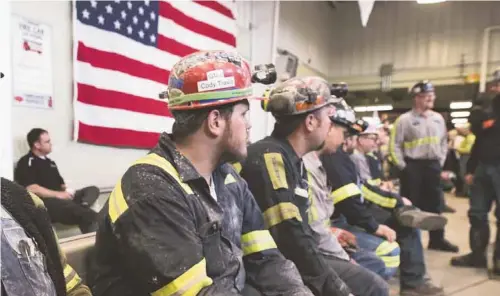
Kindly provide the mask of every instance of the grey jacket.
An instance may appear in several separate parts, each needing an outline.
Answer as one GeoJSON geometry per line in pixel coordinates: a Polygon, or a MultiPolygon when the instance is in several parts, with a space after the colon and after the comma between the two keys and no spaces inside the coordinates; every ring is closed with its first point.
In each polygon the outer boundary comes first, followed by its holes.
{"type": "Polygon", "coordinates": [[[327,185],[327,178],[326,173],[319,158],[315,155],[315,151],[304,155],[303,160],[308,173],[309,195],[310,200],[309,219],[309,223],[314,232],[314,236],[319,246],[320,251],[324,254],[336,257],[340,259],[346,260],[350,259],[349,255],[344,250],[335,236],[331,231],[330,226],[330,218],[334,211],[334,205],[333,200],[330,196],[331,191],[331,187],[327,185]]]}
{"type": "Polygon", "coordinates": [[[392,160],[398,168],[403,169],[406,167],[405,158],[433,160],[439,160],[442,166],[445,161],[447,153],[447,132],[445,123],[443,117],[438,113],[431,110],[427,111],[423,114],[418,114],[415,110],[411,110],[398,117],[392,129],[389,146],[389,153],[392,160]]]}

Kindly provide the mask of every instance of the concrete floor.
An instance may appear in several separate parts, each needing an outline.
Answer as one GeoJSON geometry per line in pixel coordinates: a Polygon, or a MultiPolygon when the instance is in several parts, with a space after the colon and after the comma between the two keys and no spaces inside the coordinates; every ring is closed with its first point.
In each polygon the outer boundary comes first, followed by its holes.
{"type": "MultiPolygon", "coordinates": [[[[449,265],[450,258],[456,254],[432,251],[425,251],[427,265],[429,274],[435,283],[444,287],[447,295],[460,296],[500,296],[500,280],[489,280],[487,272],[483,270],[463,268],[454,268],[449,265]]],[[[458,198],[449,195],[446,197],[448,206],[449,205],[458,211],[453,214],[445,214],[449,220],[446,230],[446,237],[452,242],[459,245],[461,255],[469,251],[469,227],[467,215],[468,205],[468,200],[463,198],[458,198]]],[[[59,237],[62,238],[80,234],[79,228],[73,227],[57,227],[59,237]]],[[[109,193],[101,195],[97,202],[91,207],[96,211],[100,210],[107,200],[109,193]]],[[[399,288],[398,279],[394,279],[390,281],[391,283],[391,295],[398,295],[399,288]]],[[[492,231],[491,242],[493,243],[495,235],[495,218],[491,215],[490,222],[492,231]]],[[[423,232],[423,244],[426,248],[428,240],[428,234],[423,232]]],[[[491,249],[489,259],[491,265],[491,249]]]]}
{"type": "MultiPolygon", "coordinates": [[[[446,295],[463,296],[474,296],[478,295],[485,296],[500,296],[500,280],[489,280],[486,270],[463,268],[456,268],[449,265],[450,258],[455,254],[426,250],[425,253],[427,266],[429,274],[436,284],[441,285],[445,288],[446,295]]],[[[460,255],[470,251],[468,242],[469,236],[469,225],[467,216],[468,204],[468,199],[458,198],[451,196],[446,196],[447,204],[456,209],[458,211],[453,214],[445,214],[449,220],[446,230],[446,237],[452,242],[459,245],[460,249],[460,255]]],[[[491,242],[494,243],[495,225],[496,222],[492,214],[490,215],[490,222],[492,231],[491,242]]],[[[391,282],[391,295],[398,295],[399,288],[396,280],[391,282]]],[[[424,248],[427,246],[428,239],[428,235],[425,231],[422,236],[424,248]]],[[[492,251],[490,247],[490,254],[489,258],[491,266],[491,255],[492,251]]]]}

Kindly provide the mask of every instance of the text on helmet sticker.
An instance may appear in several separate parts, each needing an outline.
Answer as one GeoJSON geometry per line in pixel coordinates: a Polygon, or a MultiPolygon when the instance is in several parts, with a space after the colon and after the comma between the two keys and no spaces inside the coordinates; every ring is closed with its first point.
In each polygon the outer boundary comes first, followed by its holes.
{"type": "Polygon", "coordinates": [[[207,72],[207,80],[197,82],[198,91],[201,92],[227,88],[236,86],[234,77],[224,77],[224,73],[223,70],[215,70],[207,72]]]}

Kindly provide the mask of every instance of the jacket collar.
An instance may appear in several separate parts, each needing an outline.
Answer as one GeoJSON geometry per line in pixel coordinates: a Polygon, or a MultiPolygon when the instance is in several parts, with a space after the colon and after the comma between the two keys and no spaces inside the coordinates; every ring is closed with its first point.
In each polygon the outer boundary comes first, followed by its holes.
{"type": "MultiPolygon", "coordinates": [[[[165,154],[170,158],[171,163],[176,169],[179,174],[180,179],[184,182],[186,182],[203,178],[198,172],[191,162],[183,155],[180,152],[176,147],[173,136],[165,132],[161,134],[158,145],[157,147],[165,154]]],[[[223,171],[223,163],[214,169],[214,172],[223,171]]]]}

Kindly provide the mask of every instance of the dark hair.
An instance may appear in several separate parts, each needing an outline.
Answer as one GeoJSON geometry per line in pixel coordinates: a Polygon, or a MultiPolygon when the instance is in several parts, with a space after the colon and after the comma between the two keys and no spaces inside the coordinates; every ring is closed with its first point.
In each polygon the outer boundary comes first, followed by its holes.
{"type": "Polygon", "coordinates": [[[40,138],[41,135],[45,133],[49,133],[45,130],[40,128],[34,128],[28,132],[27,137],[27,141],[30,149],[33,148],[35,142],[37,142],[40,138]]]}
{"type": "Polygon", "coordinates": [[[172,113],[175,119],[172,129],[172,134],[174,138],[178,141],[182,140],[196,132],[202,125],[207,118],[210,112],[214,110],[218,110],[221,114],[224,119],[227,120],[231,117],[235,105],[243,103],[248,105],[249,104],[247,100],[244,100],[220,106],[215,106],[215,107],[199,109],[189,110],[172,110],[172,113]]]}
{"type": "Polygon", "coordinates": [[[309,114],[313,114],[317,118],[319,118],[319,112],[322,108],[310,112],[302,114],[285,116],[276,118],[276,122],[273,131],[272,135],[281,138],[286,138],[296,130],[304,121],[309,114]]]}

